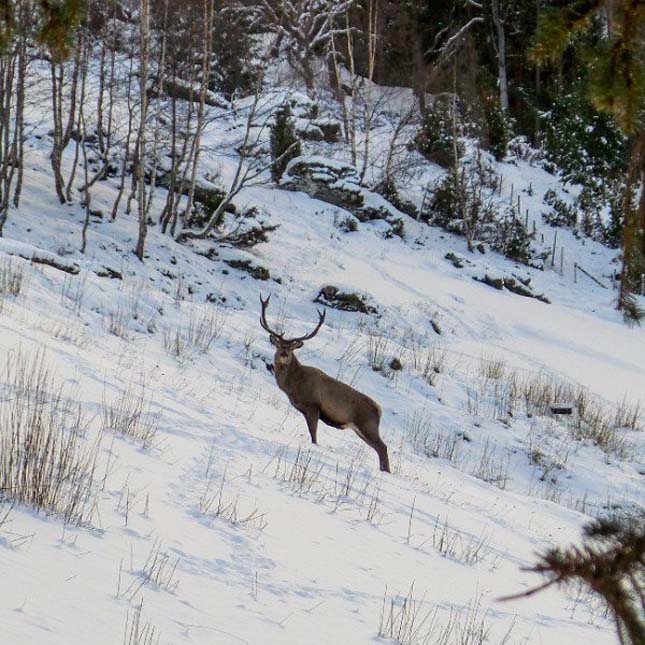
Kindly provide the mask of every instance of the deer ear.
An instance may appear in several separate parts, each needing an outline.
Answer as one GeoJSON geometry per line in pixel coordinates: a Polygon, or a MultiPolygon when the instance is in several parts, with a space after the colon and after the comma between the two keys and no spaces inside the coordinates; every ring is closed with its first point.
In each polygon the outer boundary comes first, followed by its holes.
{"type": "Polygon", "coordinates": [[[304,342],[302,341],[297,341],[291,345],[291,349],[298,349],[303,347],[304,346],[304,342]]]}
{"type": "Polygon", "coordinates": [[[277,347],[279,346],[279,341],[277,337],[275,335],[271,334],[270,336],[270,340],[271,344],[277,347]]]}

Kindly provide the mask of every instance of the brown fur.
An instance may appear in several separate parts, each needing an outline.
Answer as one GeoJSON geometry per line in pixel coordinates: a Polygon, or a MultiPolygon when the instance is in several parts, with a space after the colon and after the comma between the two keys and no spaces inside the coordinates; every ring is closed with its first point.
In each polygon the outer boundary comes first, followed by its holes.
{"type": "Polygon", "coordinates": [[[275,376],[277,384],[288,397],[291,403],[306,419],[312,442],[317,444],[317,428],[319,420],[332,427],[341,429],[350,428],[364,441],[377,452],[381,471],[390,472],[387,447],[380,437],[379,432],[381,409],[379,405],[369,397],[348,385],[329,376],[317,368],[300,364],[293,352],[304,345],[303,341],[313,337],[324,321],[324,314],[320,314],[319,324],[313,333],[308,336],[295,339],[285,339],[271,330],[266,323],[265,312],[269,299],[263,302],[261,324],[270,334],[270,340],[276,348],[274,363],[275,376]]]}

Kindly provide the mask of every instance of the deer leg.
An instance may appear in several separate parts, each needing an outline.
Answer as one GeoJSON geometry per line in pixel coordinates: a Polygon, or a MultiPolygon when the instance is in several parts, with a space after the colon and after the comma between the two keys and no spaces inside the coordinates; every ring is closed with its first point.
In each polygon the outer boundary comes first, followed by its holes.
{"type": "Polygon", "coordinates": [[[319,419],[320,412],[318,408],[308,408],[302,413],[305,417],[308,427],[311,438],[312,444],[317,444],[317,427],[319,419]]]}
{"type": "Polygon", "coordinates": [[[375,428],[370,428],[368,432],[364,432],[358,428],[354,428],[357,435],[366,443],[375,450],[379,458],[380,471],[391,473],[387,447],[378,434],[378,426],[375,428]]]}
{"type": "Polygon", "coordinates": [[[390,473],[391,472],[389,463],[389,459],[387,447],[385,443],[379,437],[372,446],[376,451],[379,457],[380,466],[380,470],[386,472],[390,473]]]}

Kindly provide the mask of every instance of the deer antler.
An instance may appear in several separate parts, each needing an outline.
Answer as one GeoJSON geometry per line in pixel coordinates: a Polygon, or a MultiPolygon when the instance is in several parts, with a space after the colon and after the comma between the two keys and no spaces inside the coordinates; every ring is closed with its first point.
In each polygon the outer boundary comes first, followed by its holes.
{"type": "Polygon", "coordinates": [[[275,336],[288,343],[299,342],[303,342],[312,338],[316,335],[323,324],[325,320],[326,310],[321,311],[317,309],[319,320],[314,330],[308,334],[300,337],[296,337],[288,339],[284,339],[284,332],[280,334],[269,327],[266,318],[266,313],[271,296],[269,296],[264,300],[260,294],[261,308],[262,306],[260,320],[262,328],[270,334],[275,336]]]}
{"type": "Polygon", "coordinates": [[[267,322],[266,317],[266,311],[268,307],[270,299],[270,295],[264,300],[260,294],[261,308],[262,306],[260,321],[262,328],[270,334],[282,339],[285,333],[280,334],[270,328],[267,322]]]}
{"type": "Polygon", "coordinates": [[[314,330],[310,333],[306,335],[299,337],[289,339],[289,342],[302,342],[308,340],[312,338],[316,335],[323,324],[325,320],[326,310],[321,311],[317,309],[319,320],[314,330]]]}

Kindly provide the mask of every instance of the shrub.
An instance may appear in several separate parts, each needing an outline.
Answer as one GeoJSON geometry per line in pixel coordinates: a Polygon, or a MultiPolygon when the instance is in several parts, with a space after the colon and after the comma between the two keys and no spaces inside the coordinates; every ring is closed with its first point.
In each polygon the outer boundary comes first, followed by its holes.
{"type": "Polygon", "coordinates": [[[524,223],[512,214],[505,218],[498,220],[495,229],[495,237],[492,243],[492,248],[501,253],[510,259],[527,265],[531,259],[531,244],[532,238],[524,223]]]}
{"type": "Polygon", "coordinates": [[[384,178],[381,182],[374,187],[374,191],[386,199],[391,204],[400,211],[417,220],[419,214],[417,208],[412,202],[401,197],[392,178],[384,178]]]}
{"type": "Polygon", "coordinates": [[[284,104],[275,114],[275,119],[270,129],[270,142],[272,163],[271,168],[271,175],[274,182],[279,182],[290,160],[300,156],[301,152],[301,148],[291,116],[291,111],[288,104],[284,104]]]}
{"type": "Polygon", "coordinates": [[[626,147],[625,138],[610,116],[595,111],[582,91],[574,91],[555,100],[550,110],[543,115],[544,145],[548,158],[552,161],[563,171],[565,180],[586,185],[594,176],[604,180],[622,176],[624,172],[626,147]]]}
{"type": "Polygon", "coordinates": [[[541,214],[544,221],[551,226],[556,227],[572,227],[576,225],[577,221],[577,214],[576,209],[568,204],[563,200],[559,198],[557,194],[553,189],[548,189],[542,201],[553,209],[549,212],[541,214]]]}
{"type": "MultiPolygon", "coordinates": [[[[454,162],[453,111],[452,105],[446,101],[436,100],[432,107],[425,111],[422,116],[421,126],[415,140],[417,148],[421,154],[429,160],[444,167],[448,167],[454,162]]],[[[463,153],[463,146],[457,141],[457,152],[459,156],[463,153]]]]}
{"type": "Polygon", "coordinates": [[[508,114],[501,109],[497,103],[493,103],[485,107],[484,116],[487,133],[487,149],[492,153],[496,160],[500,161],[506,156],[509,142],[512,137],[512,123],[508,114]]]}
{"type": "Polygon", "coordinates": [[[37,511],[61,516],[68,523],[79,525],[90,521],[94,508],[94,476],[99,443],[84,445],[82,439],[87,423],[80,406],[74,403],[71,398],[63,396],[41,354],[30,357],[9,354],[4,378],[12,395],[0,404],[0,500],[7,499],[12,502],[29,505],[37,511]]]}

